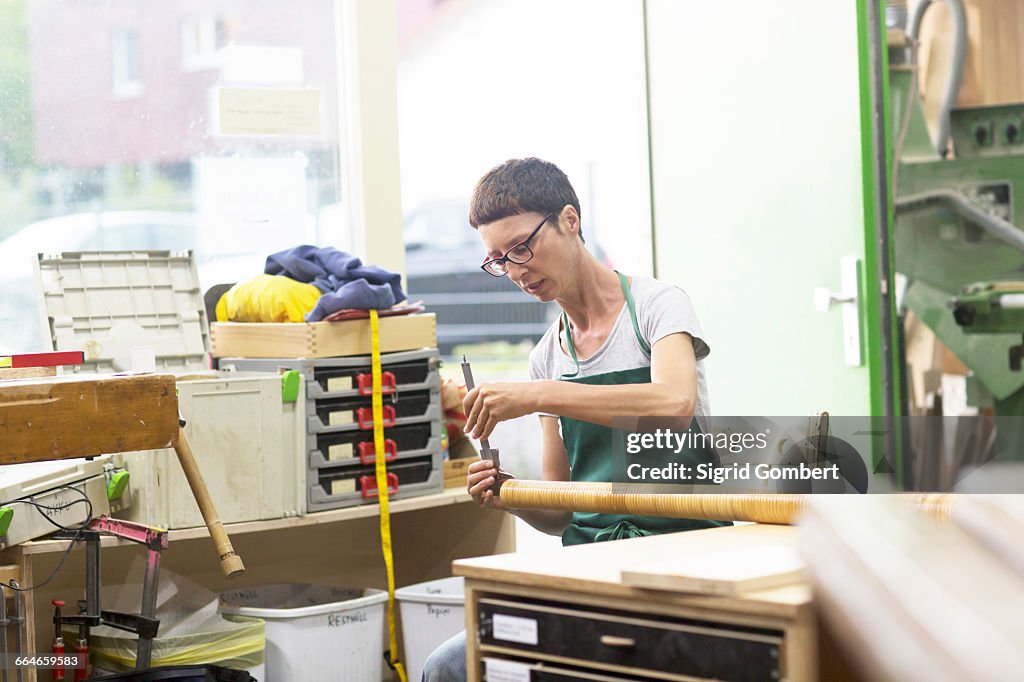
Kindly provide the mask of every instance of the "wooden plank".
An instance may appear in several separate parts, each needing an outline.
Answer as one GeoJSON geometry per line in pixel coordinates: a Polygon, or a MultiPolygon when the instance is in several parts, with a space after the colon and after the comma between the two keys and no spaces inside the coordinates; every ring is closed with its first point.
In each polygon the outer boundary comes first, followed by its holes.
{"type": "Polygon", "coordinates": [[[100,454],[165,448],[173,445],[179,431],[174,375],[91,376],[87,377],[76,375],[41,379],[28,379],[0,383],[0,464],[80,457],[100,454]]]}
{"type": "Polygon", "coordinates": [[[0,369],[0,381],[4,381],[17,379],[40,378],[56,376],[56,367],[47,366],[41,367],[7,368],[0,369]]]}
{"type": "Polygon", "coordinates": [[[622,581],[629,585],[654,589],[704,594],[731,595],[794,584],[803,580],[805,565],[792,546],[780,545],[696,554],[680,555],[640,567],[621,570],[622,581]]]}
{"type": "MultiPolygon", "coordinates": [[[[371,354],[369,319],[298,324],[294,323],[251,323],[219,322],[212,325],[213,353],[214,357],[255,357],[259,358],[296,357],[312,358],[371,354]]],[[[433,313],[379,318],[381,352],[392,352],[436,346],[436,317],[433,313]]]]}
{"type": "MultiPolygon", "coordinates": [[[[522,586],[538,587],[616,597],[641,598],[650,591],[625,584],[621,581],[621,569],[654,564],[668,556],[693,555],[734,550],[738,548],[786,545],[792,546],[796,541],[796,527],[751,524],[637,538],[612,542],[566,547],[553,553],[527,553],[474,558],[455,562],[453,573],[470,578],[511,583],[522,586]]],[[[693,603],[719,609],[756,613],[792,614],[811,600],[807,584],[799,584],[729,596],[684,595],[693,603]]],[[[662,593],[658,599],[668,600],[677,595],[662,593]]]]}
{"type": "MultiPolygon", "coordinates": [[[[813,496],[801,526],[801,548],[808,565],[820,610],[841,643],[863,667],[866,679],[926,679],[931,680],[1004,679],[1020,666],[1020,652],[1024,650],[1024,631],[1020,626],[1020,614],[1024,609],[1024,580],[1019,572],[954,524],[939,525],[924,515],[914,513],[884,495],[861,498],[838,496],[813,496]]],[[[1020,541],[1013,528],[1007,528],[1006,542],[1020,541]]]]}

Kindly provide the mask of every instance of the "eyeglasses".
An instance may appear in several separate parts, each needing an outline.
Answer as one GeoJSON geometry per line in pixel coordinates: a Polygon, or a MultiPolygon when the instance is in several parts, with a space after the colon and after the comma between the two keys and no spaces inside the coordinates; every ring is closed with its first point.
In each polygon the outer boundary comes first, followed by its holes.
{"type": "Polygon", "coordinates": [[[511,247],[505,254],[500,257],[487,260],[480,266],[484,271],[495,277],[505,276],[508,272],[508,262],[519,264],[524,264],[530,261],[534,255],[529,246],[529,242],[533,239],[548,220],[555,216],[557,212],[551,212],[545,216],[527,238],[511,247]]]}

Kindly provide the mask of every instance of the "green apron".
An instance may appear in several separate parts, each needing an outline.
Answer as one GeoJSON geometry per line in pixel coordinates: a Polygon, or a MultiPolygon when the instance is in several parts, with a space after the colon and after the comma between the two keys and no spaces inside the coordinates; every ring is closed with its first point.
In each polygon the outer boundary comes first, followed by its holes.
{"type": "MultiPolygon", "coordinates": [[[[614,515],[585,512],[576,512],[562,536],[563,546],[731,525],[727,522],[643,516],[614,515]]],[[[615,459],[613,453],[614,441],[612,428],[561,416],[560,420],[563,439],[571,468],[571,481],[605,482],[614,480],[612,466],[615,459]]],[[[580,370],[567,317],[563,311],[561,324],[565,330],[567,347],[577,372],[561,376],[561,380],[590,385],[617,385],[651,383],[650,366],[616,371],[587,377],[577,377],[580,370]]],[[[629,284],[625,276],[617,272],[638,343],[649,357],[651,352],[650,347],[640,334],[629,284]]],[[[713,461],[706,453],[682,453],[690,459],[713,461]]],[[[692,429],[699,430],[694,419],[692,429]]]]}

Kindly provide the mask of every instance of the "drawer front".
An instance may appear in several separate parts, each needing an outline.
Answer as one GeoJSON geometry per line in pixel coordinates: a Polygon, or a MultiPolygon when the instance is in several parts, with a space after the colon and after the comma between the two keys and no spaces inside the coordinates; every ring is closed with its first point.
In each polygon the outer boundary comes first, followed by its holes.
{"type": "Polygon", "coordinates": [[[516,602],[484,598],[478,602],[479,634],[481,644],[534,653],[570,659],[585,667],[594,663],[709,679],[759,682],[782,678],[779,664],[782,631],[738,627],[703,621],[651,618],[639,614],[568,605],[516,602]]]}
{"type": "Polygon", "coordinates": [[[527,663],[487,657],[482,660],[481,679],[485,682],[645,682],[645,678],[632,676],[573,669],[554,664],[540,663],[527,663]]]}

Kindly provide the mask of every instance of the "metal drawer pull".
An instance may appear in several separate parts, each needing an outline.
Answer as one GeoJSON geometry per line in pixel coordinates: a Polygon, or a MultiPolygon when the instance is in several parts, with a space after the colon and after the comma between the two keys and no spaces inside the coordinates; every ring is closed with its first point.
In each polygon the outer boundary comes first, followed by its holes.
{"type": "Polygon", "coordinates": [[[631,638],[607,635],[603,635],[599,638],[601,643],[607,646],[619,648],[631,648],[635,646],[635,640],[631,638]]]}

